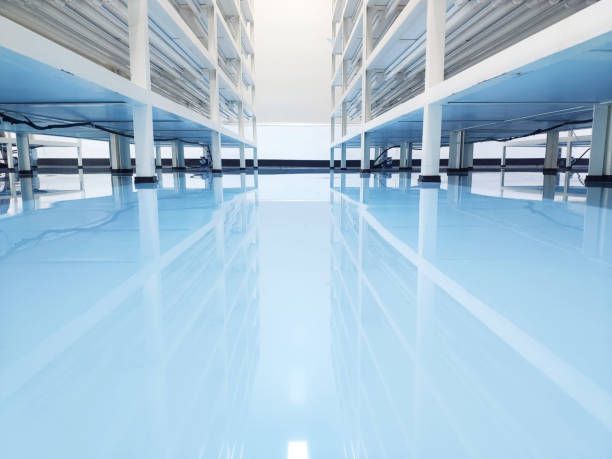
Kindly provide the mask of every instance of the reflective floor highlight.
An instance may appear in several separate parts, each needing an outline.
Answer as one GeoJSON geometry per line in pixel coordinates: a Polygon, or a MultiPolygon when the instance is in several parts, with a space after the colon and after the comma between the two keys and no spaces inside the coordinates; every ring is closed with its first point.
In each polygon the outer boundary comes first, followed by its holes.
{"type": "Polygon", "coordinates": [[[222,458],[226,459],[381,458],[612,458],[612,189],[583,187],[579,174],[481,173],[445,178],[441,186],[418,186],[416,174],[374,174],[230,175],[211,177],[188,173],[161,174],[158,188],[133,189],[133,178],[100,174],[44,175],[19,180],[12,174],[0,182],[0,441],[1,458],[222,458]]]}

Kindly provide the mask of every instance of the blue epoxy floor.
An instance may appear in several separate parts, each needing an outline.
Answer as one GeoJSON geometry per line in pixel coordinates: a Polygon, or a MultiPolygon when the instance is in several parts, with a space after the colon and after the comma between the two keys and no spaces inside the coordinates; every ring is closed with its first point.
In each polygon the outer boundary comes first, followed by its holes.
{"type": "Polygon", "coordinates": [[[33,180],[0,182],[0,440],[0,458],[295,459],[366,458],[612,458],[612,189],[582,188],[579,175],[544,178],[538,173],[476,173],[469,177],[445,177],[441,187],[418,187],[416,174],[362,177],[356,174],[261,175],[227,175],[212,180],[190,174],[164,174],[158,189],[133,190],[132,179],[105,175],[41,175],[33,180]]]}

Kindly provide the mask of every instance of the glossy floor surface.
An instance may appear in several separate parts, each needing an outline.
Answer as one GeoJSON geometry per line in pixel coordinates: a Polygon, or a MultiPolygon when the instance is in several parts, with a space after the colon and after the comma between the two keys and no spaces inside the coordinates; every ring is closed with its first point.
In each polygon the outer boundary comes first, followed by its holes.
{"type": "Polygon", "coordinates": [[[290,459],[373,458],[612,458],[612,189],[582,188],[580,175],[544,177],[538,173],[476,173],[468,177],[445,177],[441,187],[419,187],[415,175],[228,175],[213,178],[179,173],[162,175],[159,187],[134,190],[131,178],[102,175],[41,175],[33,179],[5,177],[0,187],[0,458],[290,459]]]}

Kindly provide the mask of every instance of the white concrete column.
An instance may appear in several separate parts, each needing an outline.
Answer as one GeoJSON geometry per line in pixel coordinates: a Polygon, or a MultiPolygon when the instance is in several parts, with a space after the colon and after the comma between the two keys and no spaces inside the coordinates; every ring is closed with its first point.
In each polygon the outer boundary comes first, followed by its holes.
{"type": "Polygon", "coordinates": [[[132,173],[132,168],[130,154],[130,144],[128,138],[115,134],[110,134],[109,139],[109,147],[111,168],[111,172],[120,173],[132,173]]]}
{"type": "Polygon", "coordinates": [[[570,169],[572,168],[572,164],[573,158],[572,159],[573,147],[572,139],[573,135],[573,130],[569,135],[568,142],[567,140],[566,150],[565,167],[566,169],[570,169]]]}
{"type": "Polygon", "coordinates": [[[466,141],[465,132],[463,138],[461,158],[460,168],[465,171],[473,169],[473,155],[474,143],[467,143],[466,141]]]}
{"type": "MultiPolygon", "coordinates": [[[[131,81],[142,88],[150,90],[150,65],[148,0],[129,0],[128,5],[128,21],[129,37],[131,81]]],[[[153,183],[158,180],[155,174],[152,106],[148,104],[138,104],[133,106],[133,123],[136,164],[135,183],[153,183]]]]}
{"type": "Polygon", "coordinates": [[[465,131],[452,131],[449,136],[449,156],[447,174],[460,173],[467,173],[473,166],[473,144],[466,143],[466,135],[465,131]]]}
{"type": "Polygon", "coordinates": [[[400,155],[399,166],[400,170],[406,168],[406,159],[408,142],[402,142],[400,145],[400,155]]]}
{"type": "Polygon", "coordinates": [[[237,104],[238,120],[238,128],[240,137],[244,137],[245,133],[244,118],[244,107],[242,102],[238,102],[237,104]]]}
{"type": "Polygon", "coordinates": [[[335,116],[331,116],[330,129],[330,144],[331,142],[330,151],[330,158],[329,167],[330,169],[334,169],[335,163],[335,149],[333,145],[334,145],[335,139],[335,116]]]}
{"type": "Polygon", "coordinates": [[[246,168],[245,143],[240,143],[239,148],[239,166],[240,170],[245,170],[246,168]]]}
{"type": "Polygon", "coordinates": [[[544,166],[543,170],[544,174],[556,174],[558,170],[559,148],[559,131],[557,130],[547,131],[546,144],[544,166]]]}
{"type": "Polygon", "coordinates": [[[400,170],[408,170],[412,168],[412,156],[413,144],[410,142],[402,142],[400,146],[400,170]]]}
{"type": "Polygon", "coordinates": [[[82,148],[82,139],[79,139],[77,145],[76,150],[77,148],[77,165],[78,169],[83,169],[83,165],[82,148]]]}
{"type": "Polygon", "coordinates": [[[438,104],[427,104],[424,108],[424,118],[423,122],[422,147],[421,173],[419,177],[419,181],[428,182],[440,182],[439,170],[441,139],[442,106],[438,104]]]}
{"type": "Polygon", "coordinates": [[[448,169],[449,173],[452,170],[456,170],[460,168],[461,160],[462,136],[461,131],[452,131],[449,135],[449,148],[448,169]]]}
{"type": "Polygon", "coordinates": [[[211,146],[212,164],[213,162],[212,169],[212,173],[222,173],[221,143],[221,137],[219,132],[211,132],[211,146]]]}
{"type": "MultiPolygon", "coordinates": [[[[426,29],[426,53],[425,82],[425,94],[427,98],[432,87],[444,80],[444,60],[446,13],[446,2],[438,0],[427,0],[426,29]]],[[[440,182],[439,170],[442,114],[442,105],[427,103],[424,108],[422,142],[423,158],[419,180],[425,182],[440,182]]]]}
{"type": "Polygon", "coordinates": [[[362,34],[363,38],[362,49],[362,67],[361,71],[362,77],[362,82],[361,121],[361,172],[370,172],[370,145],[369,136],[365,131],[367,122],[371,119],[371,82],[365,64],[372,49],[372,30],[368,13],[368,1],[362,2],[362,21],[363,25],[362,34]]]}
{"type": "Polygon", "coordinates": [[[252,120],[253,136],[253,145],[254,143],[253,152],[253,168],[256,169],[258,168],[257,147],[257,123],[256,116],[253,116],[252,120]]]}
{"type": "Polygon", "coordinates": [[[155,163],[156,169],[161,169],[162,167],[162,155],[161,146],[160,144],[156,144],[155,147],[156,156],[155,163]]]}
{"type": "Polygon", "coordinates": [[[347,166],[346,165],[346,159],[347,147],[345,143],[342,143],[341,146],[341,170],[346,170],[347,166]]]}
{"type": "Polygon", "coordinates": [[[128,17],[131,81],[135,84],[146,89],[150,89],[150,63],[148,11],[148,0],[128,0],[128,17]]]}
{"type": "Polygon", "coordinates": [[[371,147],[370,134],[362,131],[361,136],[361,172],[365,173],[370,172],[370,149],[371,147]]]}
{"type": "Polygon", "coordinates": [[[374,150],[373,163],[376,164],[376,162],[381,160],[381,157],[382,147],[378,146],[375,146],[373,150],[374,150]]]}
{"type": "Polygon", "coordinates": [[[38,157],[38,152],[37,148],[32,148],[30,145],[30,164],[32,169],[34,170],[38,168],[38,163],[37,165],[38,157]]]}
{"type": "Polygon", "coordinates": [[[215,2],[212,2],[207,11],[208,13],[208,49],[215,61],[216,61],[218,55],[217,52],[217,19],[215,9],[215,2]]]}
{"type": "MultiPolygon", "coordinates": [[[[239,101],[238,106],[238,116],[239,134],[241,138],[244,138],[245,133],[244,118],[244,110],[243,103],[239,101]]],[[[245,144],[241,142],[239,146],[239,166],[240,170],[246,170],[245,144]]]]}
{"type": "Polygon", "coordinates": [[[209,79],[210,101],[210,116],[212,121],[216,122],[220,122],[219,117],[219,89],[218,78],[216,69],[209,69],[209,79]]]}
{"type": "Polygon", "coordinates": [[[7,139],[9,139],[9,141],[6,145],[7,157],[7,166],[10,172],[14,170],[14,162],[13,158],[12,147],[13,143],[10,142],[11,138],[9,133],[9,135],[7,135],[7,139]]]}
{"type": "Polygon", "coordinates": [[[184,147],[184,142],[175,139],[172,143],[172,166],[173,170],[185,170],[184,147]]]}
{"type": "Polygon", "coordinates": [[[594,106],[593,115],[592,138],[592,144],[588,172],[586,179],[586,185],[594,185],[612,182],[612,103],[598,104],[594,106]]]}
{"type": "Polygon", "coordinates": [[[155,174],[154,153],[153,128],[152,111],[152,106],[148,104],[146,105],[134,105],[133,110],[134,140],[136,161],[136,172],[135,183],[153,183],[158,180],[155,174]]]}
{"type": "Polygon", "coordinates": [[[16,133],[16,140],[18,152],[18,168],[19,174],[25,176],[32,175],[32,171],[30,153],[30,147],[29,138],[28,134],[22,133],[16,133]]]}
{"type": "Polygon", "coordinates": [[[341,137],[343,138],[347,135],[348,121],[348,117],[347,106],[346,102],[342,102],[341,113],[341,137]]]}

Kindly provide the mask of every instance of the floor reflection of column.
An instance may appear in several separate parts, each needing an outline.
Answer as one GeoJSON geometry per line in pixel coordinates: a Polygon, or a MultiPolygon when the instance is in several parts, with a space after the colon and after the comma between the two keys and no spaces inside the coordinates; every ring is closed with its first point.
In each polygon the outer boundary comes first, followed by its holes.
{"type": "Polygon", "coordinates": [[[84,182],[84,173],[82,168],[80,168],[78,169],[79,179],[79,189],[81,192],[81,197],[83,200],[86,196],[84,182]]]}
{"type": "Polygon", "coordinates": [[[130,201],[133,194],[132,187],[132,176],[111,175],[111,179],[112,195],[116,210],[117,209],[123,209],[127,207],[130,201]]]}
{"type": "Polygon", "coordinates": [[[470,171],[465,175],[449,175],[448,178],[447,193],[448,201],[456,205],[460,203],[463,197],[471,192],[472,178],[472,172],[470,171]]]}
{"type": "MultiPolygon", "coordinates": [[[[367,230],[368,226],[365,221],[363,212],[359,212],[358,235],[358,253],[357,257],[358,267],[357,279],[358,285],[358,301],[356,314],[357,326],[357,369],[356,367],[357,379],[355,382],[356,391],[357,409],[356,423],[354,431],[357,435],[354,441],[354,449],[357,453],[357,457],[361,457],[361,452],[363,448],[363,444],[362,440],[364,436],[362,433],[363,426],[362,419],[362,414],[367,410],[366,401],[362,398],[363,388],[362,370],[364,354],[363,349],[364,345],[363,340],[364,335],[363,324],[364,289],[367,288],[364,284],[364,253],[367,236],[367,230]]],[[[367,206],[370,194],[370,174],[365,174],[361,176],[360,201],[361,205],[367,206]]]]}
{"type": "MultiPolygon", "coordinates": [[[[225,242],[225,220],[223,186],[223,175],[214,175],[212,179],[213,191],[216,206],[215,219],[216,217],[215,232],[215,248],[217,263],[221,267],[220,274],[221,303],[223,314],[222,350],[223,360],[223,373],[221,376],[223,380],[222,393],[218,395],[223,399],[221,406],[227,407],[231,405],[230,394],[230,388],[229,363],[231,350],[232,338],[229,322],[231,313],[227,299],[228,284],[227,280],[228,272],[228,268],[226,263],[225,242]]],[[[225,412],[223,418],[223,428],[222,449],[228,449],[227,442],[229,438],[230,416],[225,412]]]]}
{"type": "Polygon", "coordinates": [[[177,192],[185,192],[187,188],[186,183],[186,174],[182,171],[174,171],[173,174],[172,172],[173,176],[174,190],[177,192]]]}
{"type": "Polygon", "coordinates": [[[409,172],[405,172],[401,171],[403,172],[399,172],[399,189],[405,191],[406,191],[410,188],[411,184],[411,173],[409,172]]]}
{"type": "MultiPolygon", "coordinates": [[[[426,359],[424,355],[426,351],[427,331],[431,309],[435,303],[436,287],[433,281],[424,273],[422,269],[418,269],[417,280],[417,302],[415,348],[415,364],[414,368],[415,376],[414,393],[413,434],[415,457],[420,457],[421,451],[420,439],[424,437],[424,432],[420,431],[425,427],[421,421],[424,408],[422,402],[426,392],[425,372],[423,368],[426,364],[426,359]]],[[[434,261],[437,254],[438,198],[439,187],[421,187],[419,194],[418,251],[420,258],[429,261],[434,261]]]]}
{"type": "Polygon", "coordinates": [[[586,255],[609,260],[612,258],[612,188],[592,187],[587,187],[587,203],[584,216],[583,245],[583,250],[586,255]]]}
{"type": "Polygon", "coordinates": [[[571,177],[572,174],[571,171],[567,170],[564,175],[563,192],[563,201],[567,203],[569,196],[569,192],[571,177]]]}
{"type": "Polygon", "coordinates": [[[12,172],[9,172],[8,175],[10,194],[10,200],[12,201],[13,209],[13,213],[17,213],[19,209],[19,201],[16,188],[17,180],[16,173],[12,172]]]}
{"type": "Polygon", "coordinates": [[[558,185],[559,181],[559,174],[543,174],[543,189],[542,196],[544,200],[554,200],[555,198],[556,189],[558,185]]]}
{"type": "Polygon", "coordinates": [[[156,443],[154,449],[160,452],[160,457],[168,457],[168,447],[165,433],[168,429],[166,407],[166,383],[164,359],[163,304],[161,287],[160,242],[157,190],[144,188],[137,191],[140,252],[140,264],[147,268],[149,274],[143,283],[142,292],[143,327],[146,339],[145,348],[147,355],[142,357],[147,366],[145,386],[146,398],[151,409],[150,426],[152,434],[151,440],[156,443]]]}
{"type": "Polygon", "coordinates": [[[22,201],[22,210],[27,211],[36,210],[36,205],[34,189],[34,178],[31,176],[21,176],[19,181],[22,201]]]}

